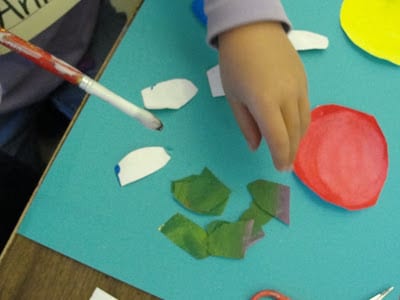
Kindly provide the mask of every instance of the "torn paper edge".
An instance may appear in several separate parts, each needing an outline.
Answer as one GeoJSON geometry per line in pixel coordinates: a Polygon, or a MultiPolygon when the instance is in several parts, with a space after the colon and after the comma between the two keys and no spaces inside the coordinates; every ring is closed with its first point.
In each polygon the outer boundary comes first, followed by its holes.
{"type": "MultiPolygon", "coordinates": [[[[329,46],[329,42],[328,38],[322,35],[308,31],[302,30],[292,30],[288,33],[288,37],[294,47],[297,51],[312,50],[320,50],[325,49],[329,46]]],[[[220,97],[225,95],[223,87],[220,72],[220,68],[218,64],[207,71],[207,76],[211,93],[213,97],[220,97]]]]}
{"type": "Polygon", "coordinates": [[[144,105],[148,109],[179,109],[188,103],[197,93],[198,89],[190,80],[182,78],[177,78],[157,83],[157,84],[151,87],[148,87],[142,90],[141,93],[144,105]]]}
{"type": "Polygon", "coordinates": [[[129,153],[124,157],[121,160],[115,167],[115,172],[118,177],[120,185],[123,186],[136,181],[145,177],[157,171],[166,165],[169,161],[171,157],[163,147],[154,146],[152,147],[145,147],[137,149],[129,153]]]}
{"type": "Polygon", "coordinates": [[[101,289],[100,288],[96,287],[91,296],[89,300],[118,300],[118,299],[112,296],[106,292],[101,289]]]}
{"type": "Polygon", "coordinates": [[[279,186],[279,203],[278,207],[279,207],[278,211],[276,212],[276,216],[279,220],[287,225],[291,224],[290,223],[290,190],[288,186],[280,185],[279,186]]]}

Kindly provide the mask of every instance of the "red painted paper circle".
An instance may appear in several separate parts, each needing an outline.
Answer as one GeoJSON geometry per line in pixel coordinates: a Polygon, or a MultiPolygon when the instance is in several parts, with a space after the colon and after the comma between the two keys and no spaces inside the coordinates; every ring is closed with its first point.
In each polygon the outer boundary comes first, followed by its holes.
{"type": "Polygon", "coordinates": [[[312,119],[309,129],[300,144],[294,165],[294,171],[301,181],[324,200],[341,207],[351,210],[356,210],[370,207],[376,203],[387,176],[388,162],[387,144],[384,136],[374,117],[365,113],[341,106],[335,105],[325,105],[315,108],[312,112],[312,119]]]}

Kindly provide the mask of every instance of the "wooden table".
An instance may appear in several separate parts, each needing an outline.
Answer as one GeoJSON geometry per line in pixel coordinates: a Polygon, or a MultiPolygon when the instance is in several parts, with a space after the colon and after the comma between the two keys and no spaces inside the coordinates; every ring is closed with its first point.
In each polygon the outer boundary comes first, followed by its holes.
{"type": "Polygon", "coordinates": [[[18,234],[14,234],[7,246],[0,260],[0,299],[4,300],[27,299],[89,299],[96,287],[100,288],[118,299],[135,299],[152,300],[157,298],[111,277],[77,262],[38,244],[18,234]]]}
{"type": "MultiPolygon", "coordinates": [[[[38,299],[89,299],[96,287],[100,288],[118,299],[137,299],[149,300],[158,298],[133,287],[127,284],[95,270],[28,239],[17,233],[18,224],[0,256],[0,299],[4,300],[27,299],[33,300],[38,299]]],[[[112,54],[122,38],[125,29],[121,33],[103,65],[97,77],[99,77],[106,66],[112,54]]],[[[135,13],[139,8],[142,1],[133,1],[134,10],[132,14],[128,14],[126,26],[129,26],[134,17],[135,13]]],[[[68,129],[55,152],[57,153],[70,129],[74,125],[75,118],[68,129]]],[[[34,192],[24,212],[26,212],[35,194],[34,192]]],[[[21,222],[25,214],[23,213],[19,222],[21,222]]],[[[43,178],[49,168],[47,168],[42,178],[43,178]]],[[[49,166],[53,163],[51,159],[49,166]]],[[[82,105],[86,102],[85,98],[82,105]]]]}

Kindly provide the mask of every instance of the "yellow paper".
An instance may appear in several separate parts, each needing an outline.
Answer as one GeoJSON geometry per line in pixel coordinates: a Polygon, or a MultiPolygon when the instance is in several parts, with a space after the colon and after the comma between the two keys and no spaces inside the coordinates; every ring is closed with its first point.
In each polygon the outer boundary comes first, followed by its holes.
{"type": "Polygon", "coordinates": [[[340,18],[341,25],[344,31],[351,41],[368,53],[382,59],[387,60],[397,65],[400,65],[400,0],[344,0],[341,7],[340,18]]]}

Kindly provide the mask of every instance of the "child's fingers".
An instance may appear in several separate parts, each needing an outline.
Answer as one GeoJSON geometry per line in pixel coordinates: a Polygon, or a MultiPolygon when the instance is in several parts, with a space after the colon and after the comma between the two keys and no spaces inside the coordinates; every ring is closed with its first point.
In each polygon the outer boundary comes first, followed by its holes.
{"type": "Polygon", "coordinates": [[[302,137],[305,133],[310,123],[311,119],[310,108],[310,104],[307,96],[304,96],[300,98],[299,105],[299,110],[301,126],[301,135],[302,137]]]}
{"type": "Polygon", "coordinates": [[[265,105],[265,101],[255,101],[254,106],[249,108],[255,119],[261,132],[265,139],[269,147],[274,164],[277,169],[282,171],[288,169],[291,163],[289,160],[290,146],[289,137],[284,119],[282,115],[280,107],[277,105],[265,105]]]}
{"type": "Polygon", "coordinates": [[[260,143],[261,139],[261,134],[257,124],[252,116],[248,110],[243,104],[238,101],[228,98],[231,107],[240,129],[246,140],[250,148],[253,150],[257,149],[260,143]]]}
{"type": "Polygon", "coordinates": [[[285,124],[289,140],[289,149],[288,162],[290,165],[293,163],[299,144],[302,134],[301,119],[299,110],[299,106],[297,101],[292,101],[295,99],[291,99],[285,102],[281,109],[282,114],[285,124]]]}

